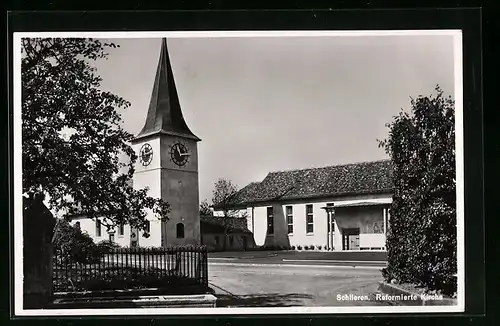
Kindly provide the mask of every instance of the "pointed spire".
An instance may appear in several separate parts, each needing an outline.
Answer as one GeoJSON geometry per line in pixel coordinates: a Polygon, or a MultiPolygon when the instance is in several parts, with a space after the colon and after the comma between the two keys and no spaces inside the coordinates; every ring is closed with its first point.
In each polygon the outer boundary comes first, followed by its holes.
{"type": "Polygon", "coordinates": [[[165,134],[185,137],[199,141],[200,139],[191,132],[184,119],[180,105],[168,52],[166,37],[162,39],[160,56],[155,78],[154,84],[145,124],[140,133],[136,136],[135,140],[150,136],[154,134],[165,134]]]}

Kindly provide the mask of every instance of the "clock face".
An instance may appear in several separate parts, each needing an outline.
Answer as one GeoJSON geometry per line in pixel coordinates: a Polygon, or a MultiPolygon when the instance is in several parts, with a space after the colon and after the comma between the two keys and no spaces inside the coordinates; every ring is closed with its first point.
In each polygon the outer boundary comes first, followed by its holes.
{"type": "Polygon", "coordinates": [[[177,165],[179,166],[183,166],[188,162],[190,154],[187,149],[187,147],[183,144],[179,142],[172,144],[170,151],[171,157],[172,162],[177,165]]]}
{"type": "Polygon", "coordinates": [[[146,143],[141,147],[139,155],[140,161],[143,166],[146,166],[150,164],[152,160],[153,156],[153,151],[152,146],[146,143]]]}

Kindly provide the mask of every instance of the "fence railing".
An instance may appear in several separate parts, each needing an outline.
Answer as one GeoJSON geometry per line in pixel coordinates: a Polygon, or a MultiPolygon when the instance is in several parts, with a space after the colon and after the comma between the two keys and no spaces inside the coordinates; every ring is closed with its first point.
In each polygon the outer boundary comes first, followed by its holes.
{"type": "Polygon", "coordinates": [[[164,248],[127,248],[109,249],[89,256],[76,262],[72,255],[64,254],[58,250],[54,251],[53,272],[53,278],[54,292],[63,292],[93,290],[131,289],[150,288],[163,288],[178,289],[195,285],[208,288],[208,271],[207,250],[205,246],[176,246],[164,248]]]}

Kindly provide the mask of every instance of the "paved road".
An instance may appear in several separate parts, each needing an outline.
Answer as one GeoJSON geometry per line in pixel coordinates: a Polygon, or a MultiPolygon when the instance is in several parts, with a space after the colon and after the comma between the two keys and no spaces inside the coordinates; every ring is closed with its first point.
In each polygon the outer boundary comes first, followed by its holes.
{"type": "Polygon", "coordinates": [[[209,281],[211,286],[215,291],[218,298],[218,306],[227,307],[302,306],[331,306],[388,305],[388,303],[374,300],[374,295],[377,291],[378,283],[381,279],[380,270],[375,268],[346,268],[323,266],[300,266],[267,264],[256,266],[252,264],[209,263],[209,281]],[[352,296],[364,296],[364,300],[338,300],[337,295],[352,296]]]}

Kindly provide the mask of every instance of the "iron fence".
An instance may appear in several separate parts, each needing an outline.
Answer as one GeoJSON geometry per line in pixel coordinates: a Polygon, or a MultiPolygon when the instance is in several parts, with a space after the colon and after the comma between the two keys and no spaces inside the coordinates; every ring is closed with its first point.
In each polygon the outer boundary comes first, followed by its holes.
{"type": "Polygon", "coordinates": [[[54,292],[69,292],[74,291],[155,288],[185,288],[191,286],[200,286],[208,289],[208,267],[207,250],[205,246],[175,246],[164,248],[127,248],[109,249],[87,256],[77,262],[71,257],[75,255],[65,254],[58,250],[54,251],[53,272],[53,280],[54,292]]]}

